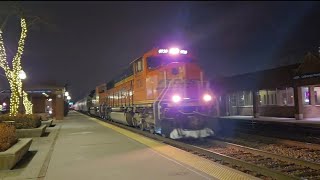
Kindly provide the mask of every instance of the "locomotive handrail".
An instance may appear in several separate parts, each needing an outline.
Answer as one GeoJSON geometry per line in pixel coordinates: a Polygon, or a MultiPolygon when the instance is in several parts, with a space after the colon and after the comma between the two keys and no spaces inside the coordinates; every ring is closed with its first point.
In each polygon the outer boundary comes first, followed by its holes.
{"type": "Polygon", "coordinates": [[[179,110],[178,112],[185,115],[191,115],[195,113],[187,113],[179,110]]]}

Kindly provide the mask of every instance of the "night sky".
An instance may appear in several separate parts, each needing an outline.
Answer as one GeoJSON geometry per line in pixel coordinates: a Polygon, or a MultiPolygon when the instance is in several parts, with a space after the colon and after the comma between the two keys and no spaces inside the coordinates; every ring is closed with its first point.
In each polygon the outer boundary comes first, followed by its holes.
{"type": "MultiPolygon", "coordinates": [[[[33,16],[38,16],[42,19],[29,28],[25,51],[22,59],[22,63],[28,78],[25,83],[30,86],[35,84],[46,83],[70,84],[70,93],[73,99],[77,100],[87,94],[97,85],[109,81],[133,60],[152,48],[158,46],[165,46],[169,47],[175,45],[186,48],[198,57],[199,62],[209,77],[226,76],[270,68],[297,62],[300,56],[309,51],[317,52],[320,45],[320,2],[315,2],[24,2],[20,3],[29,19],[33,16]]],[[[8,56],[12,57],[16,49],[20,31],[20,20],[12,14],[3,30],[8,56]]],[[[1,25],[9,9],[6,3],[0,2],[0,19],[1,25]]],[[[0,89],[8,87],[6,80],[1,76],[0,89]]]]}

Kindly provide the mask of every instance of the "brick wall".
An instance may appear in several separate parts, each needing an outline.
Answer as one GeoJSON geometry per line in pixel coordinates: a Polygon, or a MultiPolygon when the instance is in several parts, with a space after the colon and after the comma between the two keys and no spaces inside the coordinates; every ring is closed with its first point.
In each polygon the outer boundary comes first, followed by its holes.
{"type": "Polygon", "coordinates": [[[278,117],[294,117],[294,106],[260,106],[259,109],[260,116],[278,117]]]}
{"type": "Polygon", "coordinates": [[[320,117],[320,106],[310,105],[308,106],[304,106],[303,110],[303,114],[304,118],[311,118],[320,117]]]}
{"type": "Polygon", "coordinates": [[[45,113],[45,101],[46,99],[42,97],[34,97],[32,98],[33,108],[33,113],[45,113]]]}

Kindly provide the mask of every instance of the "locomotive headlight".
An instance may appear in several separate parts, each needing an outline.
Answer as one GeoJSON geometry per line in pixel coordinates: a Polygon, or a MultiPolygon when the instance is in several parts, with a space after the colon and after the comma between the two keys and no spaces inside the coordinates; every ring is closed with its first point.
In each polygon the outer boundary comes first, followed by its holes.
{"type": "Polygon", "coordinates": [[[172,101],[175,103],[177,103],[181,101],[181,97],[178,95],[173,95],[172,97],[172,101]]]}
{"type": "Polygon", "coordinates": [[[180,51],[179,48],[170,48],[169,51],[170,54],[174,55],[179,54],[180,51]]]}
{"type": "Polygon", "coordinates": [[[212,96],[208,94],[206,94],[203,96],[203,100],[206,102],[211,101],[212,100],[212,96]]]}

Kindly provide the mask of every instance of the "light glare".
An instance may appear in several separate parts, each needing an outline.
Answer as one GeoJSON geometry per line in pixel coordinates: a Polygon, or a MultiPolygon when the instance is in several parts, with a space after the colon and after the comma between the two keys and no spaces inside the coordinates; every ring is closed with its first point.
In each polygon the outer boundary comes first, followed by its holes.
{"type": "Polygon", "coordinates": [[[179,54],[180,50],[177,48],[170,48],[169,53],[173,55],[179,54]]]}
{"type": "Polygon", "coordinates": [[[203,97],[203,100],[207,102],[212,100],[212,99],[211,95],[207,94],[206,93],[203,97]]]}
{"type": "Polygon", "coordinates": [[[176,103],[181,101],[181,97],[179,95],[175,95],[173,96],[172,97],[172,101],[176,103]]]}

